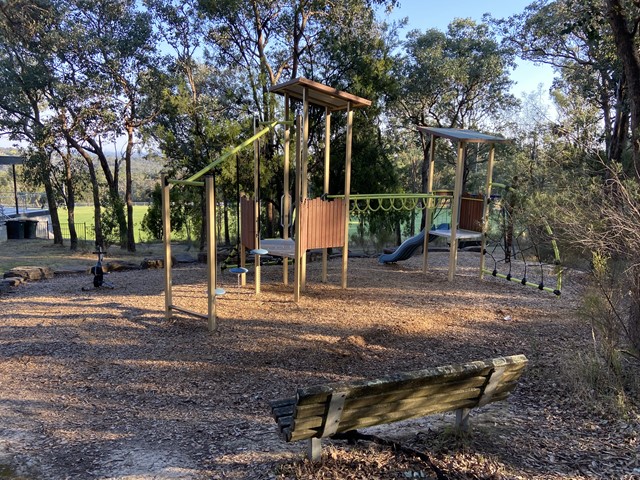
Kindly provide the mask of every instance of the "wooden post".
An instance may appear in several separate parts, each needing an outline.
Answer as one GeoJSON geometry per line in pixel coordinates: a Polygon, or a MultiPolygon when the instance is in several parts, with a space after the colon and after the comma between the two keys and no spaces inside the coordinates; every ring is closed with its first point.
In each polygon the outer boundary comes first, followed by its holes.
{"type": "Polygon", "coordinates": [[[487,174],[485,191],[485,195],[483,200],[482,229],[481,252],[479,277],[482,279],[484,275],[485,261],[486,240],[488,232],[489,216],[489,203],[491,194],[495,149],[495,144],[491,144],[491,146],[487,168],[487,174]]]}
{"type": "Polygon", "coordinates": [[[164,272],[165,294],[165,319],[171,319],[172,291],[172,282],[171,245],[170,204],[170,187],[167,176],[163,174],[161,177],[161,191],[162,209],[163,231],[164,255],[164,272]]]}
{"type": "Polygon", "coordinates": [[[308,442],[307,456],[310,461],[315,462],[319,462],[321,459],[321,438],[310,438],[308,442]]]}
{"type": "MultiPolygon", "coordinates": [[[[325,107],[325,141],[324,164],[324,179],[323,192],[326,196],[329,192],[330,168],[330,138],[331,116],[331,112],[328,107],[325,107]]],[[[322,282],[326,284],[328,275],[328,249],[324,247],[322,254],[322,282]]]]}
{"type": "MultiPolygon", "coordinates": [[[[301,196],[304,201],[308,196],[308,156],[309,126],[309,93],[307,88],[303,88],[303,116],[302,123],[303,129],[302,136],[303,134],[301,149],[301,161],[301,196]]],[[[300,261],[301,265],[300,284],[302,289],[306,289],[306,271],[307,267],[306,262],[307,258],[306,251],[301,252],[301,257],[300,261]]],[[[298,210],[298,221],[301,222],[301,212],[298,210]]]]}
{"type": "Polygon", "coordinates": [[[455,427],[458,431],[467,432],[469,429],[469,420],[470,408],[463,408],[455,410],[456,418],[455,423],[455,427]]]}
{"type": "Polygon", "coordinates": [[[211,333],[216,330],[216,308],[215,304],[216,272],[216,252],[215,207],[215,202],[214,179],[212,175],[206,175],[205,180],[206,214],[207,252],[207,278],[208,282],[207,286],[208,324],[208,328],[211,333]]]}
{"type": "Polygon", "coordinates": [[[301,168],[301,145],[302,141],[301,136],[301,117],[298,115],[296,119],[296,152],[295,156],[296,164],[295,193],[296,197],[295,202],[296,217],[295,222],[295,247],[294,270],[294,301],[298,302],[300,297],[301,285],[301,259],[302,255],[301,248],[301,217],[300,210],[302,201],[301,190],[302,177],[300,172],[301,168]]]}
{"type": "Polygon", "coordinates": [[[349,245],[349,216],[350,194],[351,168],[352,142],[353,118],[353,111],[351,108],[351,103],[348,101],[347,108],[347,122],[346,139],[345,172],[344,198],[346,213],[345,218],[344,241],[342,257],[342,280],[341,285],[343,289],[347,288],[348,249],[349,245]]]}
{"type": "Polygon", "coordinates": [[[464,153],[466,142],[460,141],[458,143],[458,155],[456,169],[455,184],[451,208],[451,222],[450,229],[451,233],[450,242],[450,252],[449,265],[448,280],[452,281],[456,271],[458,246],[457,233],[457,226],[459,218],[459,214],[462,191],[462,179],[464,171],[464,153]]]}
{"type": "MultiPolygon", "coordinates": [[[[260,249],[260,224],[259,220],[260,210],[260,167],[259,144],[260,140],[256,139],[254,142],[254,216],[253,220],[254,226],[254,249],[260,249]]],[[[255,293],[260,294],[260,263],[254,254],[254,275],[255,293]]],[[[258,121],[257,117],[254,117],[254,135],[258,134],[258,121]]]]}
{"type": "MultiPolygon", "coordinates": [[[[423,246],[423,273],[426,274],[428,261],[428,254],[429,232],[431,228],[431,217],[433,204],[433,200],[430,196],[427,200],[425,212],[426,212],[425,223],[425,234],[423,246]]],[[[427,194],[433,194],[433,182],[435,158],[435,136],[431,133],[430,138],[429,169],[428,171],[427,194]]]]}
{"type": "MultiPolygon", "coordinates": [[[[289,185],[290,179],[290,127],[288,123],[285,123],[284,138],[284,154],[283,167],[284,173],[283,184],[283,203],[282,207],[283,215],[283,239],[288,239],[289,235],[291,198],[289,185]]],[[[283,283],[286,287],[288,284],[288,275],[289,259],[285,256],[283,259],[283,283]]],[[[285,93],[284,100],[285,104],[284,111],[285,122],[289,122],[289,95],[285,93]]]]}

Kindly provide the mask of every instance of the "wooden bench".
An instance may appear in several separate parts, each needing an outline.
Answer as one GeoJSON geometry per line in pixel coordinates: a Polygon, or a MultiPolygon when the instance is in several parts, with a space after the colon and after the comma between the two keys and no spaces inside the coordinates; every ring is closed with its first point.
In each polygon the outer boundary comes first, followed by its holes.
{"type": "Polygon", "coordinates": [[[524,354],[487,360],[426,369],[412,372],[400,373],[376,380],[326,384],[298,389],[295,397],[277,400],[270,403],[281,437],[287,442],[309,439],[308,457],[315,461],[321,458],[321,439],[367,427],[451,411],[456,411],[456,428],[464,431],[468,430],[468,420],[470,409],[505,399],[514,388],[527,362],[524,354]]]}

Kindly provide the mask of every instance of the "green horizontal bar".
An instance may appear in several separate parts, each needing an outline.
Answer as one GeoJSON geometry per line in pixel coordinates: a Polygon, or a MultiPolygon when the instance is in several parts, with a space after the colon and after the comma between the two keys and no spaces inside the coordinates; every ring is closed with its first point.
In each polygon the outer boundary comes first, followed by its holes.
{"type": "MultiPolygon", "coordinates": [[[[449,195],[441,195],[433,194],[424,193],[420,194],[350,194],[349,197],[352,200],[380,199],[404,199],[402,198],[410,199],[414,198],[419,199],[438,198],[447,199],[452,197],[449,195]]],[[[334,199],[341,199],[345,198],[345,195],[327,195],[327,198],[334,199]]]]}
{"type": "Polygon", "coordinates": [[[266,127],[243,142],[222,155],[217,159],[205,167],[195,174],[185,180],[191,182],[196,180],[236,153],[238,152],[263,136],[273,128],[278,125],[279,121],[273,121],[266,127]]]}
{"type": "MultiPolygon", "coordinates": [[[[284,120],[280,121],[276,121],[278,125],[286,125],[293,126],[295,122],[293,121],[289,121],[284,120]]],[[[259,122],[260,125],[268,125],[274,122],[270,122],[262,121],[264,122],[259,122]]]]}
{"type": "MultiPolygon", "coordinates": [[[[522,284],[522,279],[518,279],[513,277],[509,278],[505,275],[500,273],[493,274],[493,271],[485,269],[483,269],[483,273],[500,278],[509,280],[516,283],[522,284]]],[[[549,287],[544,287],[540,289],[551,293],[556,293],[556,290],[549,287]]],[[[530,286],[539,289],[539,284],[532,283],[527,281],[524,285],[530,286]]]]}
{"type": "Polygon", "coordinates": [[[200,186],[200,187],[204,186],[204,182],[193,181],[183,180],[172,180],[170,179],[166,181],[170,184],[182,185],[195,186],[200,186]]]}

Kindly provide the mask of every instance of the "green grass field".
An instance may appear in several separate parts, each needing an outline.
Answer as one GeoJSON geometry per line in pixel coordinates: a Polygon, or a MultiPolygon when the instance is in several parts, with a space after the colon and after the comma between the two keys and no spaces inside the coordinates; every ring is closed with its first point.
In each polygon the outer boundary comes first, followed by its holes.
{"type": "MultiPolygon", "coordinates": [[[[76,206],[74,213],[76,228],[79,237],[84,240],[85,234],[85,229],[83,223],[86,227],[86,240],[94,240],[94,210],[92,206],[76,206]]],[[[135,240],[138,241],[146,241],[147,235],[141,229],[141,222],[148,208],[146,205],[134,205],[133,210],[134,210],[135,240]]],[[[60,216],[61,224],[66,224],[67,219],[66,212],[60,210],[60,216]]]]}

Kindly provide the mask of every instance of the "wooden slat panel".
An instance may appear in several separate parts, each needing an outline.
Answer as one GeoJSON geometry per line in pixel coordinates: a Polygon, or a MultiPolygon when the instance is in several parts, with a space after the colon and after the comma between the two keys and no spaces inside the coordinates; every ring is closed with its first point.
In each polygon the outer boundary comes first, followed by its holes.
{"type": "Polygon", "coordinates": [[[283,432],[283,438],[288,442],[293,442],[310,438],[316,437],[320,436],[318,430],[310,429],[305,430],[297,430],[293,431],[289,430],[283,432]]]}
{"type": "Polygon", "coordinates": [[[244,247],[248,249],[252,249],[256,248],[255,241],[255,229],[254,216],[255,202],[252,200],[242,195],[240,204],[241,218],[241,242],[244,247]]]}
{"type": "Polygon", "coordinates": [[[482,232],[482,219],[483,207],[482,194],[474,197],[462,197],[460,209],[459,228],[473,231],[482,232]]]}
{"type": "Polygon", "coordinates": [[[303,217],[305,219],[301,225],[302,229],[302,235],[305,239],[303,244],[305,250],[317,248],[321,248],[342,247],[344,240],[345,202],[340,200],[328,201],[318,198],[311,200],[305,200],[303,204],[303,217]]]}
{"type": "MultiPolygon", "coordinates": [[[[413,412],[414,416],[422,411],[426,412],[422,416],[439,411],[447,411],[451,409],[461,408],[468,406],[470,402],[476,406],[481,392],[480,388],[473,388],[439,394],[407,399],[386,403],[372,404],[359,408],[351,408],[345,405],[339,429],[345,423],[352,423],[361,418],[374,418],[381,417],[391,412],[413,412]]],[[[320,415],[301,418],[293,418],[292,427],[296,429],[320,428],[323,424],[326,415],[320,415]]]]}
{"type": "Polygon", "coordinates": [[[471,408],[476,404],[475,400],[471,400],[464,402],[455,401],[448,405],[442,404],[431,409],[424,409],[420,408],[413,410],[408,410],[389,412],[378,416],[354,419],[353,421],[343,422],[339,427],[337,431],[338,433],[352,430],[362,428],[414,418],[420,418],[428,415],[450,411],[460,408],[471,408]]]}
{"type": "MultiPolygon", "coordinates": [[[[416,398],[448,392],[483,386],[486,382],[486,377],[480,376],[474,376],[464,380],[439,384],[425,386],[420,388],[406,389],[398,389],[398,390],[354,398],[351,393],[345,404],[345,409],[352,409],[365,407],[371,405],[395,402],[412,398],[416,398]]],[[[326,407],[326,403],[295,405],[295,418],[301,418],[322,415],[326,407]]]]}
{"type": "Polygon", "coordinates": [[[344,382],[300,388],[297,392],[297,404],[301,405],[325,402],[327,396],[334,390],[350,389],[350,398],[354,398],[394,391],[400,389],[420,388],[425,386],[460,381],[470,377],[487,375],[493,368],[507,365],[510,372],[515,366],[521,367],[528,361],[524,355],[510,356],[488,360],[472,362],[460,365],[451,365],[426,369],[412,372],[400,373],[372,381],[350,382],[344,382]]]}
{"type": "MultiPolygon", "coordinates": [[[[448,369],[444,367],[417,372],[401,373],[393,376],[366,382],[356,382],[351,385],[350,398],[357,398],[394,392],[398,390],[417,389],[461,381],[472,377],[485,376],[491,371],[491,367],[483,365],[481,367],[467,370],[448,369]],[[432,370],[440,370],[440,375],[435,374],[432,370]]],[[[345,385],[337,384],[311,387],[304,389],[299,389],[297,405],[304,405],[324,402],[334,389],[343,389],[345,385]]]]}
{"type": "Polygon", "coordinates": [[[456,382],[433,385],[418,389],[406,389],[389,392],[382,394],[356,398],[349,398],[346,403],[345,408],[350,409],[356,409],[366,407],[372,405],[385,404],[424,397],[438,396],[444,394],[446,395],[452,392],[462,391],[472,388],[479,388],[484,385],[486,378],[481,376],[475,376],[460,382],[456,382]]]}

